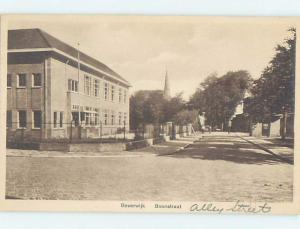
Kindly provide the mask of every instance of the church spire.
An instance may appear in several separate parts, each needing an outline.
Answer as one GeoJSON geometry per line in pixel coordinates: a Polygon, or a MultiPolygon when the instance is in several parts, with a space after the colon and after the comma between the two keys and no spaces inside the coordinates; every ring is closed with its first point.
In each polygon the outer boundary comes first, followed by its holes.
{"type": "Polygon", "coordinates": [[[169,84],[168,73],[166,69],[165,81],[164,90],[164,98],[168,100],[171,98],[170,91],[170,86],[169,84]]]}

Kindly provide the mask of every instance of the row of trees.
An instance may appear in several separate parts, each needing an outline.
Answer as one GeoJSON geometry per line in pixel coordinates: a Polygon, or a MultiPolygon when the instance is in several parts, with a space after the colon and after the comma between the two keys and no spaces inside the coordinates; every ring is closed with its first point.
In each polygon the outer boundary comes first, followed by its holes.
{"type": "Polygon", "coordinates": [[[164,99],[163,95],[163,91],[159,90],[150,91],[144,90],[136,92],[130,99],[130,114],[131,120],[130,124],[132,129],[137,129],[142,124],[157,124],[171,121],[182,126],[188,123],[194,123],[196,128],[198,112],[206,112],[207,124],[214,126],[222,126],[233,115],[236,107],[243,98],[245,93],[252,81],[248,72],[244,71],[237,71],[235,72],[229,72],[222,77],[218,77],[214,74],[210,75],[200,86],[192,96],[188,102],[184,101],[182,98],[182,94],[179,94],[169,100],[164,99]]]}
{"type": "Polygon", "coordinates": [[[159,90],[140,90],[135,93],[130,99],[130,125],[132,129],[136,129],[145,124],[158,124],[173,120],[176,114],[183,110],[186,102],[182,98],[182,94],[179,94],[169,100],[165,99],[163,95],[163,91],[159,90]]]}
{"type": "Polygon", "coordinates": [[[296,30],[293,28],[289,29],[290,35],[282,45],[278,45],[275,49],[275,55],[264,70],[260,78],[254,81],[250,91],[252,96],[245,100],[245,112],[250,115],[254,122],[268,122],[280,114],[293,113],[295,108],[295,73],[296,39],[296,30]]]}
{"type": "Polygon", "coordinates": [[[289,29],[291,35],[282,45],[278,45],[275,49],[275,55],[263,72],[259,79],[253,80],[248,72],[244,70],[236,71],[229,71],[225,75],[218,77],[216,73],[210,75],[202,82],[188,101],[184,101],[181,94],[179,94],[169,100],[164,99],[162,90],[151,91],[138,91],[130,98],[130,108],[131,126],[133,129],[137,128],[142,124],[158,124],[168,121],[172,121],[178,124],[197,123],[197,116],[199,111],[205,113],[207,124],[213,127],[217,126],[220,128],[227,124],[229,119],[233,117],[236,108],[239,103],[244,100],[245,108],[244,109],[245,114],[255,122],[261,122],[270,121],[276,115],[289,112],[294,112],[295,92],[295,61],[296,39],[296,33],[295,29],[289,29]],[[248,98],[244,99],[246,91],[251,95],[248,98]]]}
{"type": "Polygon", "coordinates": [[[231,71],[218,78],[216,74],[212,74],[206,78],[206,79],[191,97],[189,102],[190,106],[201,111],[201,112],[205,112],[206,119],[208,124],[213,127],[217,126],[221,127],[225,126],[234,114],[237,106],[243,99],[247,90],[248,90],[251,85],[252,81],[250,74],[245,70],[235,71],[236,72],[231,71]]]}

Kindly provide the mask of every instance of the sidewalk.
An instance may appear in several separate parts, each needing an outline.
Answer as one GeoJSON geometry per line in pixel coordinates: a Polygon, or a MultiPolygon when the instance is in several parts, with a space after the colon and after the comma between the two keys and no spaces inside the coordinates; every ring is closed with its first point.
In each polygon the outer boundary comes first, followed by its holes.
{"type": "Polygon", "coordinates": [[[58,157],[65,158],[82,158],[87,157],[85,158],[92,157],[98,158],[105,157],[137,157],[147,155],[163,155],[173,153],[182,149],[186,146],[193,143],[195,140],[199,139],[199,136],[191,136],[187,137],[183,137],[179,139],[173,140],[143,148],[128,151],[110,152],[91,152],[87,151],[83,152],[73,152],[51,151],[30,150],[16,149],[6,149],[6,157],[27,157],[54,158],[58,157]]]}
{"type": "Polygon", "coordinates": [[[238,136],[249,142],[264,150],[269,153],[282,159],[292,164],[294,163],[294,150],[293,143],[290,139],[287,143],[277,138],[259,138],[251,136],[238,136]]]}

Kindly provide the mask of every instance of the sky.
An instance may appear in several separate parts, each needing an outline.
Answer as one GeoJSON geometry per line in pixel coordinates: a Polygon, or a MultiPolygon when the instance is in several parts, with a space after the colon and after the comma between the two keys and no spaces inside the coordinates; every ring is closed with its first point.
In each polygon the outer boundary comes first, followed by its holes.
{"type": "Polygon", "coordinates": [[[219,77],[229,71],[247,70],[254,79],[259,77],[263,70],[274,55],[276,45],[282,43],[288,35],[287,29],[293,25],[287,20],[275,18],[262,19],[258,18],[191,17],[175,17],[99,16],[94,15],[86,16],[65,16],[59,15],[51,16],[24,15],[20,16],[11,16],[8,21],[8,29],[33,28],[39,28],[61,40],[75,47],[80,43],[80,50],[102,62],[124,77],[132,84],[131,93],[138,90],[163,89],[166,70],[168,73],[172,97],[181,91],[185,100],[194,93],[199,84],[211,73],[217,73],[219,77]]]}

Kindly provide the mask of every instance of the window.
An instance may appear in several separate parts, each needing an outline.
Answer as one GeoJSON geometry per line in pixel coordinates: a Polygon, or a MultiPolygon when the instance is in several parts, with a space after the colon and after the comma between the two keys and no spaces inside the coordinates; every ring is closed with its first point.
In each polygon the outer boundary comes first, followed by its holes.
{"type": "Polygon", "coordinates": [[[100,92],[99,87],[99,80],[95,79],[94,82],[94,96],[99,97],[100,92]]]}
{"type": "Polygon", "coordinates": [[[90,124],[91,120],[91,113],[87,112],[85,114],[85,124],[86,126],[90,126],[91,122],[90,124]]]}
{"type": "Polygon", "coordinates": [[[119,112],[118,121],[119,125],[122,125],[122,112],[119,112]]]}
{"type": "Polygon", "coordinates": [[[27,116],[26,111],[22,110],[20,111],[18,111],[18,128],[26,128],[27,124],[27,116]]]}
{"type": "Polygon", "coordinates": [[[104,83],[104,99],[107,100],[108,100],[108,93],[109,87],[108,83],[104,83]]]}
{"type": "Polygon", "coordinates": [[[86,106],[85,109],[85,125],[88,126],[97,126],[99,123],[99,109],[91,107],[86,106]]]}
{"type": "Polygon", "coordinates": [[[126,126],[127,120],[127,113],[124,112],[124,123],[126,126]]]}
{"type": "Polygon", "coordinates": [[[40,73],[33,73],[32,76],[32,86],[35,87],[41,87],[42,85],[42,77],[40,73]]]}
{"type": "Polygon", "coordinates": [[[74,92],[78,92],[78,81],[70,79],[68,79],[68,90],[74,92]]]}
{"type": "Polygon", "coordinates": [[[114,125],[115,123],[115,115],[114,111],[111,111],[111,125],[114,125]]]}
{"type": "Polygon", "coordinates": [[[18,77],[17,83],[18,82],[17,86],[20,87],[26,87],[26,74],[18,74],[17,78],[18,77]]]}
{"type": "Polygon", "coordinates": [[[95,116],[95,126],[98,126],[99,124],[99,109],[95,109],[95,113],[96,111],[95,116]]]}
{"type": "Polygon", "coordinates": [[[127,101],[127,92],[125,88],[124,90],[124,103],[128,102],[127,101]]]}
{"type": "Polygon", "coordinates": [[[108,125],[108,110],[104,110],[104,125],[108,125]]]}
{"type": "Polygon", "coordinates": [[[54,112],[53,122],[54,126],[54,128],[57,128],[57,124],[59,123],[57,123],[58,121],[57,113],[59,112],[54,112]]]}
{"type": "MultiPolygon", "coordinates": [[[[63,112],[61,112],[55,111],[54,113],[53,120],[54,128],[62,128],[63,126],[63,112]]],[[[73,111],[72,114],[73,116],[73,111]]]]}
{"type": "Polygon", "coordinates": [[[78,111],[74,112],[74,111],[70,114],[72,114],[72,122],[73,122],[75,126],[79,126],[79,112],[78,111]]]}
{"type": "Polygon", "coordinates": [[[10,110],[7,111],[6,120],[6,126],[7,128],[11,128],[12,126],[12,111],[10,110]]]}
{"type": "Polygon", "coordinates": [[[85,76],[84,79],[84,91],[86,95],[91,95],[91,91],[92,85],[91,77],[89,76],[85,76]]]}
{"type": "Polygon", "coordinates": [[[33,111],[33,128],[41,128],[42,121],[42,117],[41,113],[42,115],[41,111],[33,111]]]}
{"type": "Polygon", "coordinates": [[[7,87],[9,87],[7,88],[12,87],[12,75],[11,74],[7,74],[7,87]]]}
{"type": "Polygon", "coordinates": [[[62,128],[63,126],[63,112],[60,112],[60,116],[59,127],[62,128]]]}
{"type": "Polygon", "coordinates": [[[113,85],[111,85],[111,101],[115,101],[114,100],[115,86],[113,85]]]}
{"type": "Polygon", "coordinates": [[[119,88],[119,103],[123,102],[122,101],[122,88],[119,88]]]}

